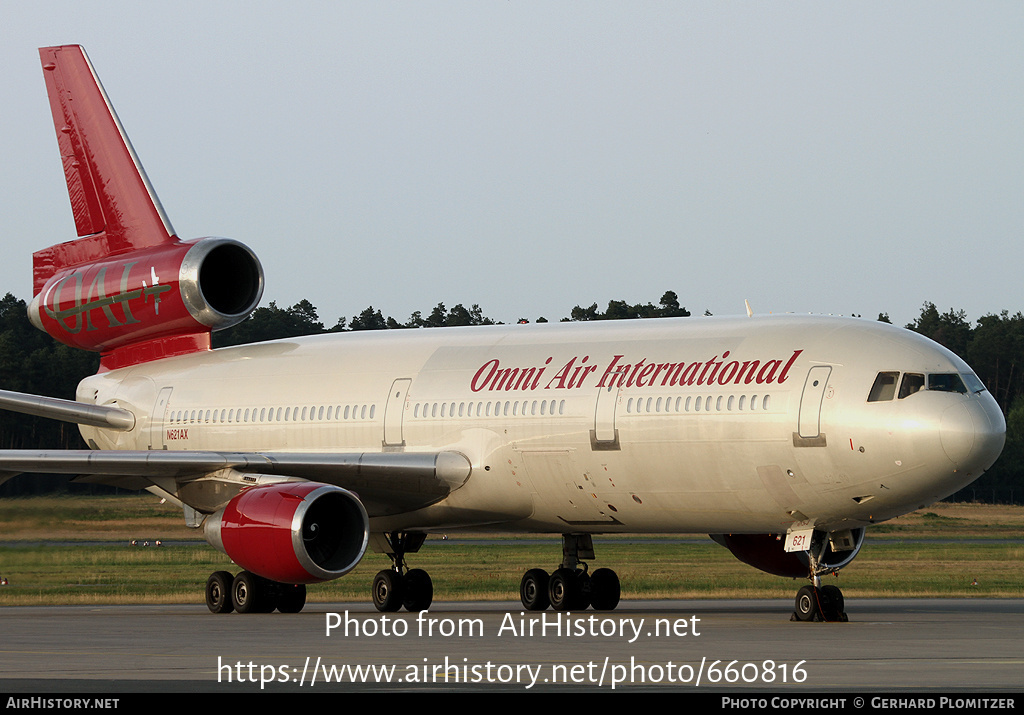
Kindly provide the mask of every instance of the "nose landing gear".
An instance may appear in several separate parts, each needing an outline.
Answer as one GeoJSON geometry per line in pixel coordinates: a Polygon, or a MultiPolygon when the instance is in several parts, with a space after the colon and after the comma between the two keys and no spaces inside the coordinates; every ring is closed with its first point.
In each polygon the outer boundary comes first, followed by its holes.
{"type": "Polygon", "coordinates": [[[798,591],[795,601],[795,608],[791,620],[800,621],[848,622],[848,617],[845,611],[845,601],[841,590],[835,585],[821,586],[821,575],[837,572],[839,567],[825,565],[822,558],[828,542],[823,533],[816,531],[811,540],[811,546],[807,553],[809,562],[811,585],[805,585],[798,591]]]}

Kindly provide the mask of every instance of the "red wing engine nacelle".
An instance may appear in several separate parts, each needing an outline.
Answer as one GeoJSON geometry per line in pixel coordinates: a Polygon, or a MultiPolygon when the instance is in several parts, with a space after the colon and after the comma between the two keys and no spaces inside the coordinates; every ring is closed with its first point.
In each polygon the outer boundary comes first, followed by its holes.
{"type": "Polygon", "coordinates": [[[369,524],[365,508],[354,494],[339,487],[311,482],[288,482],[251,488],[237,495],[220,511],[207,518],[204,528],[206,541],[226,554],[241,567],[270,580],[288,584],[309,584],[335,579],[345,574],[360,562],[368,543],[369,524]]]}

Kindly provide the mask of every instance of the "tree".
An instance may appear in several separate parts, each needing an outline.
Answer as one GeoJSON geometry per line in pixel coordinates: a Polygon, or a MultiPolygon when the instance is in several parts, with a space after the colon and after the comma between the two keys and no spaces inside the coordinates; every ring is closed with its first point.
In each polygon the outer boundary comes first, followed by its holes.
{"type": "Polygon", "coordinates": [[[932,302],[925,302],[919,318],[905,327],[909,329],[924,335],[948,348],[958,355],[966,355],[967,349],[971,336],[971,327],[963,310],[957,311],[950,309],[947,313],[940,315],[932,302]]]}
{"type": "Polygon", "coordinates": [[[689,317],[690,313],[686,308],[679,305],[677,293],[671,291],[666,291],[660,301],[660,307],[655,307],[651,303],[641,304],[632,304],[619,300],[610,300],[604,314],[598,311],[597,302],[587,308],[583,308],[578,305],[573,308],[569,318],[562,321],[614,320],[667,317],[689,317]]]}
{"type": "Polygon", "coordinates": [[[371,305],[361,312],[359,316],[353,318],[350,324],[350,329],[354,331],[365,330],[378,330],[387,329],[388,325],[380,310],[374,310],[371,305]]]}
{"type": "Polygon", "coordinates": [[[232,328],[213,333],[213,347],[221,347],[322,333],[325,327],[319,320],[316,309],[309,301],[305,299],[287,309],[282,309],[273,301],[266,307],[257,308],[247,319],[232,328]]]}

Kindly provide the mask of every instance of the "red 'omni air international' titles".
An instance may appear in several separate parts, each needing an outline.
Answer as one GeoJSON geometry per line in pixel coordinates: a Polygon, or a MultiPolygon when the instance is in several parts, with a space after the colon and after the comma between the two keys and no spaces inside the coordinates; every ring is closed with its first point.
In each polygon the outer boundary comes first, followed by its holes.
{"type": "Polygon", "coordinates": [[[547,373],[554,358],[548,357],[542,366],[522,367],[506,367],[496,358],[487,361],[476,371],[471,382],[473,392],[489,391],[530,391],[540,389],[570,389],[584,387],[628,387],[763,384],[781,384],[787,380],[789,371],[803,350],[794,350],[785,362],[783,358],[741,360],[731,359],[731,351],[725,350],[720,357],[716,355],[707,360],[692,362],[649,362],[643,356],[637,362],[626,362],[623,355],[614,355],[603,369],[598,380],[599,364],[589,364],[590,356],[574,356],[548,377],[547,373]]]}

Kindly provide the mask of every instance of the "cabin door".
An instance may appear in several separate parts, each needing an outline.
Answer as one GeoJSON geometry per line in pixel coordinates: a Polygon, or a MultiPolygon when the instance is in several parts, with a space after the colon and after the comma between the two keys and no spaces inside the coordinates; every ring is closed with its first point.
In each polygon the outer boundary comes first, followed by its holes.
{"type": "Polygon", "coordinates": [[[149,449],[166,449],[166,415],[169,403],[169,398],[173,388],[171,387],[165,387],[160,390],[152,413],[149,449]]]}
{"type": "Polygon", "coordinates": [[[803,390],[800,404],[799,421],[799,437],[804,438],[816,438],[820,436],[820,410],[832,367],[826,366],[813,366],[808,373],[803,390]]]}
{"type": "Polygon", "coordinates": [[[383,447],[401,447],[405,445],[403,426],[407,395],[412,379],[396,379],[392,385],[385,405],[383,447]]]}
{"type": "Polygon", "coordinates": [[[616,426],[616,412],[621,390],[618,384],[618,376],[614,375],[610,380],[612,384],[599,389],[596,402],[594,428],[591,432],[592,450],[616,450],[620,449],[618,434],[616,426]]]}

